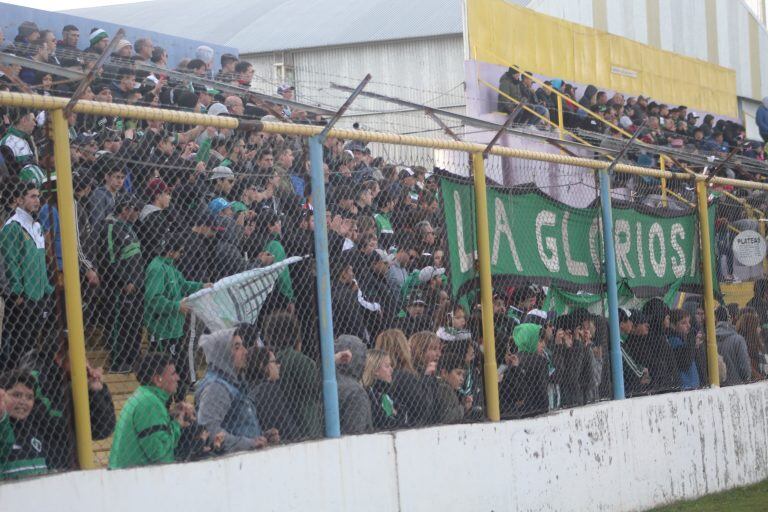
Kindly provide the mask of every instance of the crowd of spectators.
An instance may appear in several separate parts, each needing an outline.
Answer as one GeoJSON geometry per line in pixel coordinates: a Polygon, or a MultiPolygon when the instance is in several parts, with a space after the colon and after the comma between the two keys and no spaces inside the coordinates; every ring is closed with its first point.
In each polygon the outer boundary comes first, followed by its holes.
{"type": "MultiPolygon", "coordinates": [[[[408,167],[387,162],[361,142],[327,138],[323,150],[328,213],[325,219],[314,218],[305,138],[71,113],[68,117],[84,317],[108,352],[109,373],[134,373],[140,385],[117,417],[101,368],[88,368],[91,422],[95,440],[114,436],[108,465],[113,468],[189,460],[323,436],[313,230],[315,221],[327,224],[336,369],[343,435],[478,420],[485,418],[479,306],[469,299],[455,300],[448,292],[449,269],[437,174],[422,166],[408,167]],[[205,372],[192,388],[187,347],[189,307],[183,298],[219,279],[294,256],[309,256],[283,270],[256,323],[204,334],[199,341],[205,372]]],[[[4,313],[0,355],[0,480],[75,467],[61,275],[61,244],[52,150],[44,113],[7,108],[2,111],[2,210],[0,287],[4,313]]],[[[580,308],[560,316],[542,309],[545,290],[534,284],[522,282],[496,290],[494,307],[502,414],[511,419],[606,399],[611,395],[606,319],[580,308]]],[[[213,51],[201,46],[196,57],[178,66],[190,76],[185,81],[136,70],[132,64],[148,60],[161,68],[168,65],[166,52],[145,39],[117,44],[117,52],[82,98],[109,103],[141,103],[210,114],[322,123],[313,115],[285,105],[257,102],[254,98],[201,86],[194,78],[212,75],[213,51]]],[[[620,310],[625,381],[630,396],[699,387],[708,383],[701,305],[671,312],[660,299],[651,299],[639,310],[620,310]]],[[[727,310],[718,311],[724,384],[738,384],[766,375],[765,349],[754,311],[768,313],[768,286],[763,286],[759,304],[739,314],[734,328],[727,310]]],[[[26,21],[8,50],[58,65],[86,70],[109,44],[109,34],[93,28],[84,51],[75,26],[65,26],[62,40],[26,21]]],[[[75,84],[19,67],[2,71],[0,89],[69,95],[75,84]]],[[[253,67],[225,54],[215,80],[232,85],[250,85],[253,67]]],[[[294,88],[281,84],[276,93],[290,101],[294,88]]]]}
{"type": "MultiPolygon", "coordinates": [[[[557,125],[558,119],[557,93],[562,94],[563,124],[569,130],[580,130],[620,137],[619,128],[630,135],[640,129],[639,140],[648,144],[687,152],[693,154],[726,156],[734,149],[738,149],[741,156],[764,162],[768,135],[768,97],[758,112],[756,120],[763,142],[747,140],[745,126],[730,120],[720,119],[708,113],[702,115],[683,105],[673,106],[658,102],[646,96],[626,97],[618,92],[612,93],[600,90],[593,85],[588,85],[580,93],[576,86],[559,79],[544,81],[545,86],[536,86],[530,72],[522,73],[514,68],[510,68],[500,77],[497,109],[501,112],[512,113],[517,103],[522,103],[539,116],[527,110],[520,113],[517,122],[548,125],[542,117],[557,125]]],[[[658,161],[644,159],[640,165],[658,165],[658,161]]]]}

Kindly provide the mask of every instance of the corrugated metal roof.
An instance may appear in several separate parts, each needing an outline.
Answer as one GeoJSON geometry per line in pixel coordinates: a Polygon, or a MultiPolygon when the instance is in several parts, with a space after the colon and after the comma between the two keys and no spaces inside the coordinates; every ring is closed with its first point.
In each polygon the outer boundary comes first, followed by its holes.
{"type": "Polygon", "coordinates": [[[457,0],[276,0],[222,0],[218,1],[159,0],[155,1],[71,10],[65,12],[116,23],[138,26],[183,37],[205,40],[238,48],[241,53],[256,53],[283,50],[457,34],[462,32],[461,2],[457,0]]]}

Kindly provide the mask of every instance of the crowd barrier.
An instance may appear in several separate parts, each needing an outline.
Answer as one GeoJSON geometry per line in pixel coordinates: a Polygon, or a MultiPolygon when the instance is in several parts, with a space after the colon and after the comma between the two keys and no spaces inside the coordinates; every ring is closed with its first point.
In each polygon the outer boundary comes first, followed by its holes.
{"type": "Polygon", "coordinates": [[[448,140],[281,122],[267,116],[260,121],[87,100],[65,113],[68,99],[0,91],[0,104],[19,131],[9,163],[22,179],[7,181],[4,202],[16,208],[0,235],[11,290],[5,308],[2,387],[16,405],[33,393],[31,411],[7,407],[14,426],[26,421],[40,432],[46,457],[21,457],[3,467],[9,477],[100,466],[116,469],[162,462],[195,460],[275,444],[455,423],[498,422],[611,399],[746,383],[766,376],[761,328],[768,313],[759,223],[767,184],[716,177],[699,168],[677,173],[618,162],[448,140]],[[758,294],[747,311],[736,308],[723,318],[721,281],[733,281],[733,259],[749,268],[758,294]],[[375,158],[394,146],[441,150],[443,169],[421,151],[412,161],[375,158]],[[45,129],[35,138],[23,137],[25,122],[45,129]],[[520,186],[501,187],[503,174],[514,174],[520,186]],[[744,337],[746,354],[735,336],[744,337]]]}

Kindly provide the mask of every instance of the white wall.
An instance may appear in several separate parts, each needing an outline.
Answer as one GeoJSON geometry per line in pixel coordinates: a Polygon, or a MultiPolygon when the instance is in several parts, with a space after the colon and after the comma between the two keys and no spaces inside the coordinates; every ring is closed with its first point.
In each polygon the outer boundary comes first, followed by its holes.
{"type": "Polygon", "coordinates": [[[674,394],[606,403],[551,414],[545,417],[492,424],[460,425],[298,444],[204,462],[119,471],[102,470],[71,473],[0,485],[0,509],[7,512],[107,510],[111,512],[161,510],[170,512],[287,511],[369,512],[472,511],[634,511],[760,481],[768,477],[768,382],[748,386],[674,394]]]}

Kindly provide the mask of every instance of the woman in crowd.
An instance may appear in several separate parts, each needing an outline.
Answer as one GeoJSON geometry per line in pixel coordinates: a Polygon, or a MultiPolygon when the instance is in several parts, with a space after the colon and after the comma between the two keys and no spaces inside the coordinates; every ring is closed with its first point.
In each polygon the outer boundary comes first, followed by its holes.
{"type": "Polygon", "coordinates": [[[670,312],[670,323],[671,331],[669,337],[669,343],[673,350],[678,370],[681,386],[685,390],[696,389],[700,387],[699,374],[695,359],[695,350],[696,352],[695,339],[692,345],[689,335],[691,328],[691,320],[690,313],[683,309],[676,309],[670,312]]]}
{"type": "MultiPolygon", "coordinates": [[[[411,336],[408,342],[410,347],[413,366],[420,382],[428,403],[434,403],[437,372],[437,367],[442,351],[442,343],[434,332],[426,331],[420,331],[411,336]]],[[[417,415],[414,419],[415,424],[424,425],[435,423],[434,408],[425,408],[417,410],[417,415]]]]}
{"type": "Polygon", "coordinates": [[[756,381],[765,379],[768,368],[768,361],[766,357],[766,351],[762,339],[762,334],[761,319],[758,313],[752,308],[743,308],[736,324],[736,331],[746,340],[748,353],[750,358],[752,373],[752,380],[756,381]]]}
{"type": "Polygon", "coordinates": [[[280,374],[281,366],[274,352],[268,348],[255,346],[248,349],[245,376],[248,392],[248,397],[255,405],[257,416],[263,428],[267,430],[275,429],[280,433],[281,441],[291,441],[300,438],[296,423],[291,414],[280,386],[280,374]]]}
{"type": "Polygon", "coordinates": [[[368,351],[361,381],[363,386],[366,389],[370,402],[374,430],[395,430],[404,424],[404,418],[400,416],[397,403],[393,399],[391,395],[391,388],[393,380],[393,365],[390,357],[385,351],[373,349],[368,351]]]}
{"type": "Polygon", "coordinates": [[[375,348],[388,354],[393,367],[393,375],[391,389],[391,396],[398,405],[399,417],[402,426],[417,426],[425,423],[433,404],[433,397],[429,388],[424,386],[424,379],[415,372],[412,362],[411,353],[407,339],[402,331],[398,329],[389,329],[380,333],[376,339],[375,348]]]}

